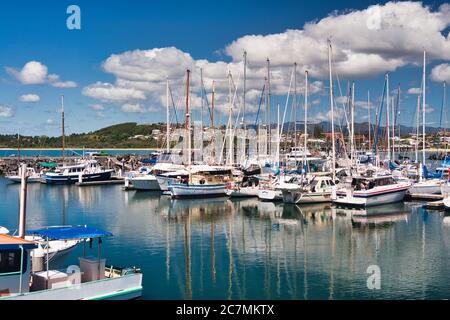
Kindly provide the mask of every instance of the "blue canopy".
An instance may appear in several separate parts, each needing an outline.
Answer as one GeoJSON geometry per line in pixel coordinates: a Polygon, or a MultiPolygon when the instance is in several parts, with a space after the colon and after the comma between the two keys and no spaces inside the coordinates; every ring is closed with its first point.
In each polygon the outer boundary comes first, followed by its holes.
{"type": "Polygon", "coordinates": [[[50,227],[41,229],[31,230],[26,231],[26,234],[32,236],[39,236],[45,239],[54,240],[78,240],[92,238],[99,238],[103,237],[112,236],[112,233],[99,229],[91,227],[83,226],[74,226],[76,227],[68,226],[64,226],[60,227],[50,227]]]}

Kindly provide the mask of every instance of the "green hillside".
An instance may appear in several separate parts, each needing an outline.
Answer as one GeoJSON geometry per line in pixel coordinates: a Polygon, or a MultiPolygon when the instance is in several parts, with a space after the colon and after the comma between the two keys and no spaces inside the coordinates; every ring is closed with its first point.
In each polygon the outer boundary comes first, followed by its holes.
{"type": "MultiPolygon", "coordinates": [[[[152,135],[153,130],[161,130],[165,129],[165,124],[161,123],[151,124],[138,124],[134,122],[124,123],[111,126],[92,132],[79,134],[72,134],[66,137],[66,148],[84,147],[89,148],[156,148],[161,147],[164,142],[164,137],[160,135],[152,135]]],[[[20,136],[20,148],[60,148],[62,144],[62,137],[32,136],[20,136]]],[[[16,135],[0,135],[0,148],[17,148],[19,143],[16,135]]]]}

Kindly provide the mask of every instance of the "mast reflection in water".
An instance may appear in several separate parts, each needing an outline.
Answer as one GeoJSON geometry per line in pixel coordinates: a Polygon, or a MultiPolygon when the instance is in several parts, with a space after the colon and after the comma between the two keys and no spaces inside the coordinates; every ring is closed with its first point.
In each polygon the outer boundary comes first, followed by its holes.
{"type": "MultiPolygon", "coordinates": [[[[232,200],[225,198],[202,200],[173,200],[157,193],[125,192],[118,186],[85,187],[69,186],[51,186],[30,184],[28,198],[28,228],[65,224],[86,224],[110,230],[115,236],[105,241],[104,246],[109,258],[123,265],[135,265],[142,268],[144,275],[144,298],[149,299],[376,299],[391,298],[398,299],[413,298],[440,299],[449,297],[450,243],[450,225],[442,212],[428,212],[418,204],[398,204],[373,208],[366,212],[337,208],[326,205],[303,206],[263,203],[255,199],[232,200]],[[377,264],[381,270],[381,290],[372,291],[367,288],[367,267],[377,264]]],[[[0,178],[0,225],[15,230],[18,224],[18,201],[19,187],[0,178]]],[[[82,248],[78,248],[65,258],[64,264],[76,262],[82,248]]]]}

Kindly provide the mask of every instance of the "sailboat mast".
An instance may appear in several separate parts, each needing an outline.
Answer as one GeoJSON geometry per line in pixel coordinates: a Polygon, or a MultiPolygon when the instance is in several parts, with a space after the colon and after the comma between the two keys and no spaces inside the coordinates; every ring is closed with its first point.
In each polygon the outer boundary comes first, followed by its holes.
{"type": "MultiPolygon", "coordinates": [[[[297,63],[294,63],[294,94],[293,98],[294,118],[294,143],[296,153],[298,151],[297,146],[298,148],[297,141],[297,63]]],[[[296,156],[296,162],[297,160],[297,154],[296,156]]]]}
{"type": "Polygon", "coordinates": [[[200,71],[201,85],[201,112],[200,116],[201,120],[201,128],[200,126],[201,135],[200,140],[201,138],[200,150],[200,154],[202,162],[203,162],[203,141],[204,137],[203,126],[203,122],[204,104],[204,93],[203,88],[204,90],[203,83],[203,71],[201,67],[200,71]]]}
{"type": "Polygon", "coordinates": [[[228,123],[229,127],[229,133],[228,131],[229,137],[229,144],[228,165],[233,165],[233,156],[234,152],[233,148],[232,121],[232,93],[231,76],[231,72],[230,70],[228,74],[229,86],[229,119],[228,123]]]}
{"type": "Polygon", "coordinates": [[[190,120],[189,107],[189,87],[190,75],[190,71],[191,70],[187,69],[186,91],[186,110],[185,127],[187,140],[187,150],[188,154],[187,155],[188,159],[188,164],[190,167],[191,163],[191,149],[190,128],[190,123],[189,118],[190,120]]]}
{"type": "Polygon", "coordinates": [[[212,154],[213,163],[216,163],[215,152],[215,133],[214,114],[215,96],[215,82],[213,79],[212,84],[212,100],[211,111],[212,113],[211,118],[212,136],[213,145],[212,154]]]}
{"type": "MultiPolygon", "coordinates": [[[[445,111],[446,107],[446,81],[444,81],[443,86],[444,93],[443,94],[443,108],[445,111]]],[[[447,121],[446,122],[444,125],[444,141],[447,141],[446,133],[446,129],[447,121]]],[[[446,143],[446,150],[447,152],[448,143],[446,143]]],[[[446,118],[447,120],[447,117],[446,118]]],[[[447,153],[446,154],[447,156],[447,153]]]]}
{"type": "Polygon", "coordinates": [[[271,155],[271,142],[270,144],[271,138],[270,140],[271,134],[271,91],[270,70],[270,61],[268,57],[267,60],[267,103],[266,108],[267,108],[266,112],[267,116],[267,136],[266,141],[267,145],[266,152],[270,157],[271,155]]]}
{"type": "Polygon", "coordinates": [[[243,131],[244,129],[243,136],[242,155],[244,163],[247,159],[246,158],[246,144],[247,140],[245,119],[246,107],[246,82],[247,62],[247,53],[248,52],[244,51],[243,56],[244,63],[244,67],[243,76],[244,76],[243,83],[243,106],[242,123],[243,131]]]}
{"type": "Polygon", "coordinates": [[[212,86],[212,109],[211,107],[212,111],[212,127],[213,131],[215,129],[214,116],[215,99],[215,82],[213,79],[212,86]]]}
{"type": "Polygon", "coordinates": [[[280,145],[281,141],[280,122],[280,106],[281,105],[277,104],[277,147],[276,152],[277,166],[279,169],[280,165],[280,145]]]}
{"type": "Polygon", "coordinates": [[[371,112],[370,95],[370,91],[368,91],[367,95],[367,99],[368,117],[368,128],[369,146],[369,152],[371,149],[371,112]]]}
{"type": "Polygon", "coordinates": [[[168,155],[170,151],[170,120],[169,101],[169,81],[167,77],[166,79],[166,141],[167,145],[166,146],[166,151],[168,155]]]}
{"type": "Polygon", "coordinates": [[[386,122],[387,142],[387,149],[388,153],[387,155],[387,159],[391,160],[391,151],[390,147],[391,143],[390,139],[390,99],[389,78],[389,74],[386,74],[386,112],[387,110],[386,117],[386,122]]]}
{"type": "Polygon", "coordinates": [[[353,81],[352,85],[352,89],[351,108],[351,162],[352,166],[354,162],[355,146],[355,140],[354,127],[354,123],[355,103],[355,84],[353,81]]]}
{"type": "Polygon", "coordinates": [[[423,161],[422,165],[425,166],[426,164],[426,131],[426,80],[426,51],[424,51],[423,56],[423,76],[422,83],[423,81],[422,96],[422,113],[423,121],[422,128],[423,140],[422,161],[423,161]]]}
{"type": "Polygon", "coordinates": [[[61,117],[62,135],[62,156],[64,162],[65,152],[65,126],[64,109],[64,95],[61,95],[61,117]]]}
{"type": "Polygon", "coordinates": [[[419,157],[418,153],[419,139],[419,135],[420,109],[420,100],[421,96],[420,93],[417,97],[417,101],[416,120],[416,133],[415,152],[415,159],[416,163],[418,163],[419,157]]]}
{"type": "Polygon", "coordinates": [[[304,143],[304,164],[306,167],[307,163],[306,157],[307,145],[308,136],[307,125],[308,105],[308,72],[306,69],[305,74],[305,104],[304,108],[305,113],[305,117],[304,122],[305,120],[304,127],[305,132],[304,143]]]}
{"type": "Polygon", "coordinates": [[[331,57],[332,51],[332,47],[331,40],[328,40],[328,52],[329,74],[329,78],[330,86],[329,84],[330,96],[331,120],[332,143],[332,175],[333,181],[336,180],[336,170],[335,163],[336,161],[335,142],[334,117],[334,111],[333,90],[332,69],[331,57]]]}

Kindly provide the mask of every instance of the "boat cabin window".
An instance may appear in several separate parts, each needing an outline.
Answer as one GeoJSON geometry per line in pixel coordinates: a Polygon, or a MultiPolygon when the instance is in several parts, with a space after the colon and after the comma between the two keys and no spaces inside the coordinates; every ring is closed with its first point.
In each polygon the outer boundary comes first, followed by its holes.
{"type": "MultiPolygon", "coordinates": [[[[6,250],[4,251],[0,251],[0,274],[18,272],[20,272],[21,252],[21,250],[6,250]]],[[[24,253],[23,268],[22,272],[25,272],[27,264],[26,261],[27,254],[26,251],[24,253]]]]}

